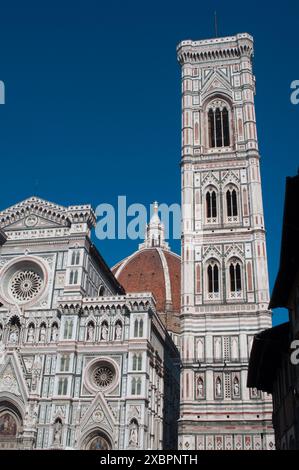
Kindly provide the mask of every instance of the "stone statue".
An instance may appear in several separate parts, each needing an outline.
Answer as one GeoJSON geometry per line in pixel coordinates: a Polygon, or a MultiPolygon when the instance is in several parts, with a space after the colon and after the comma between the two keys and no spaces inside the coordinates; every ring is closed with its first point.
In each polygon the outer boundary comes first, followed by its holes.
{"type": "Polygon", "coordinates": [[[203,398],[204,394],[204,391],[203,382],[201,378],[199,378],[198,383],[198,396],[199,398],[203,398]]]}
{"type": "Polygon", "coordinates": [[[91,322],[88,326],[87,331],[87,341],[93,341],[94,339],[94,327],[92,323],[91,322]]]}
{"type": "Polygon", "coordinates": [[[129,445],[138,446],[138,433],[139,429],[138,428],[138,424],[134,421],[132,421],[132,422],[130,425],[129,445]]]}
{"type": "Polygon", "coordinates": [[[35,330],[33,326],[31,325],[29,328],[28,332],[28,336],[27,338],[28,342],[32,343],[33,341],[34,343],[34,336],[35,330]]]}
{"type": "Polygon", "coordinates": [[[239,396],[240,390],[239,382],[237,378],[235,378],[234,383],[234,394],[235,396],[239,396]]]}
{"type": "Polygon", "coordinates": [[[54,425],[54,438],[53,440],[54,444],[59,444],[61,443],[62,431],[62,424],[60,420],[57,420],[54,425]]]}
{"type": "Polygon", "coordinates": [[[222,391],[221,379],[220,381],[219,377],[216,382],[216,393],[217,397],[221,397],[222,391]]]}
{"type": "Polygon", "coordinates": [[[38,413],[38,404],[37,402],[35,403],[28,404],[27,408],[26,409],[25,421],[24,426],[27,427],[35,426],[37,421],[38,413]]]}
{"type": "Polygon", "coordinates": [[[108,327],[106,323],[105,322],[102,326],[101,333],[101,339],[106,340],[108,339],[108,327]]]}
{"type": "Polygon", "coordinates": [[[119,323],[116,324],[115,333],[115,338],[116,340],[120,340],[122,336],[122,325],[119,323]]]}
{"type": "Polygon", "coordinates": [[[13,325],[10,331],[9,342],[13,343],[17,343],[18,342],[19,334],[19,330],[17,326],[15,325],[13,325]]]}
{"type": "Polygon", "coordinates": [[[40,329],[40,342],[43,342],[44,343],[46,339],[46,329],[44,325],[42,325],[40,329]]]}
{"type": "Polygon", "coordinates": [[[51,333],[51,340],[52,342],[56,342],[57,341],[58,333],[58,329],[56,325],[53,325],[51,333]]]}

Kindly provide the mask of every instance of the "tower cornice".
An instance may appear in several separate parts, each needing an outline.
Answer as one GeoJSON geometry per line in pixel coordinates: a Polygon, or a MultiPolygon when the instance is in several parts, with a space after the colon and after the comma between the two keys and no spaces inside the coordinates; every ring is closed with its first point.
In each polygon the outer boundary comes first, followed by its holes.
{"type": "Polygon", "coordinates": [[[231,59],[240,58],[242,55],[251,57],[253,53],[253,37],[247,33],[241,33],[233,36],[194,41],[190,40],[185,40],[179,43],[177,47],[177,56],[178,60],[182,65],[186,63],[203,63],[208,62],[223,61],[223,59],[231,59]]]}

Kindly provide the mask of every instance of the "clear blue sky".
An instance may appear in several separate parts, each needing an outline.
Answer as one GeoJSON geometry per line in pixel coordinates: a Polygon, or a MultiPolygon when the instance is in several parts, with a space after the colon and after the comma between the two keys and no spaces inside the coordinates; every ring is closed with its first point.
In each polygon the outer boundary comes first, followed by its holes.
{"type": "MultiPolygon", "coordinates": [[[[257,80],[256,105],[260,145],[271,289],[278,269],[285,177],[297,173],[299,107],[290,104],[290,81],[299,79],[298,54],[299,4],[294,1],[275,2],[205,1],[105,1],[87,0],[11,1],[0,4],[0,78],[6,84],[6,105],[0,106],[1,210],[33,194],[63,205],[89,203],[96,207],[101,201],[115,204],[117,195],[127,195],[128,203],[139,202],[149,205],[153,200],[169,203],[180,202],[180,71],[176,59],[176,44],[184,39],[205,39],[213,36],[213,11],[218,10],[219,35],[230,35],[240,32],[250,32],[255,38],[255,72],[257,80]]],[[[136,241],[98,241],[98,247],[110,266],[136,249],[136,241]]],[[[171,243],[173,249],[179,253],[180,245],[178,241],[171,243]]],[[[274,322],[281,320],[281,314],[275,312],[274,322]]]]}

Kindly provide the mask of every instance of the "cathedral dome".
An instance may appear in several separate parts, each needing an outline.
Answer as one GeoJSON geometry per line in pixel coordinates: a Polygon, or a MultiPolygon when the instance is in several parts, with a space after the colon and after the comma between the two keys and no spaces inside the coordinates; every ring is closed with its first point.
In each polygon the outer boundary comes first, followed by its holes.
{"type": "Polygon", "coordinates": [[[119,282],[128,293],[145,292],[152,292],[156,300],[156,307],[160,317],[167,329],[175,333],[179,333],[180,292],[181,276],[181,261],[180,256],[170,251],[169,247],[164,238],[164,228],[158,215],[158,204],[154,203],[154,213],[147,227],[146,233],[145,242],[140,245],[138,250],[114,266],[112,271],[119,282]]]}

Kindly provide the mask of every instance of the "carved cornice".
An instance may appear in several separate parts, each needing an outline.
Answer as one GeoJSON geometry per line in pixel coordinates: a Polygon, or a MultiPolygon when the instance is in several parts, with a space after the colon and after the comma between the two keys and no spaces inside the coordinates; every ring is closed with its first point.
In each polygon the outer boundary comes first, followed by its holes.
{"type": "Polygon", "coordinates": [[[253,39],[248,33],[244,33],[234,36],[197,41],[187,40],[181,42],[177,47],[177,55],[179,63],[182,65],[186,63],[204,63],[204,62],[229,60],[239,58],[242,56],[246,56],[251,57],[253,53],[253,39]]]}

